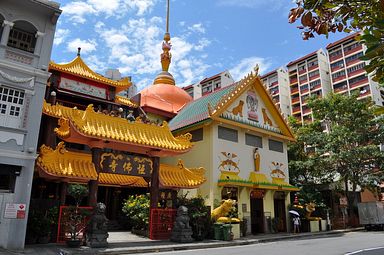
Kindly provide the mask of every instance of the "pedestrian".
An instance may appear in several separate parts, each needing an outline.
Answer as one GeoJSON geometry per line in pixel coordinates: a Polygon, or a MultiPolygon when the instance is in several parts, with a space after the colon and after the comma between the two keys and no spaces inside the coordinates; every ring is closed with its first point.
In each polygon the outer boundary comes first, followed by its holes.
{"type": "Polygon", "coordinates": [[[298,216],[294,216],[293,219],[293,224],[294,228],[293,230],[294,234],[297,233],[301,232],[300,231],[300,218],[298,216]]]}

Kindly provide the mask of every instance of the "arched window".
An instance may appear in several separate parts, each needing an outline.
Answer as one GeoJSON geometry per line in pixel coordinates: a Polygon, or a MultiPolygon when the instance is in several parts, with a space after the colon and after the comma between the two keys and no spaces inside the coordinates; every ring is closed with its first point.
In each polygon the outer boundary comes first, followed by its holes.
{"type": "Polygon", "coordinates": [[[35,37],[37,30],[33,25],[28,22],[24,21],[16,21],[10,31],[9,37],[7,45],[14,48],[33,53],[34,51],[35,46],[36,42],[36,37],[35,37]]]}

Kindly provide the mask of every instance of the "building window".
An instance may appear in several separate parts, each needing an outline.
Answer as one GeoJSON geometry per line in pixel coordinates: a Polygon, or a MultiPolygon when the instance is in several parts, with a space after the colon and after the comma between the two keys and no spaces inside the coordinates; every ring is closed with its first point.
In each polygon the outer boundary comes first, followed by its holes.
{"type": "Polygon", "coordinates": [[[15,183],[16,179],[16,174],[21,172],[21,167],[19,166],[14,166],[10,165],[0,164],[0,193],[3,192],[14,192],[15,183]]]}
{"type": "Polygon", "coordinates": [[[312,67],[313,66],[318,65],[318,61],[316,60],[308,63],[308,67],[312,67]]]}
{"type": "Polygon", "coordinates": [[[342,50],[340,49],[337,50],[332,52],[328,55],[332,58],[333,57],[335,57],[342,54],[342,50]]]}
{"type": "Polygon", "coordinates": [[[332,74],[332,79],[336,79],[340,77],[345,76],[345,71],[343,70],[341,71],[340,71],[336,73],[332,74]]]}
{"type": "Polygon", "coordinates": [[[193,142],[202,141],[203,139],[203,128],[200,128],[189,132],[192,136],[192,137],[191,141],[193,142]]]}
{"type": "Polygon", "coordinates": [[[345,60],[347,63],[357,59],[361,57],[362,55],[363,57],[363,52],[360,52],[356,54],[349,57],[345,58],[345,60]]]}
{"type": "Polygon", "coordinates": [[[211,85],[207,85],[209,86],[205,86],[202,88],[202,92],[203,94],[212,92],[212,88],[211,85]]]}
{"type": "Polygon", "coordinates": [[[305,75],[303,75],[299,77],[300,82],[301,81],[303,81],[307,80],[307,76],[305,75]]]}
{"type": "Polygon", "coordinates": [[[0,87],[0,125],[8,127],[19,128],[21,123],[21,118],[25,95],[23,91],[14,89],[7,87],[0,87]]]}
{"type": "Polygon", "coordinates": [[[364,73],[363,75],[350,79],[349,80],[349,84],[353,84],[363,80],[367,78],[367,77],[364,73]]]}
{"type": "Polygon", "coordinates": [[[221,126],[219,126],[218,129],[218,138],[221,139],[230,141],[234,142],[238,142],[238,131],[233,129],[226,128],[221,126]]]}
{"type": "Polygon", "coordinates": [[[262,148],[263,146],[262,141],[262,137],[249,134],[246,133],[245,136],[245,141],[246,145],[252,146],[255,147],[262,148]]]}
{"type": "Polygon", "coordinates": [[[349,74],[353,72],[357,71],[364,68],[365,67],[365,63],[363,63],[365,62],[361,63],[352,67],[351,67],[347,69],[347,73],[349,74]]]}
{"type": "Polygon", "coordinates": [[[282,142],[270,139],[269,140],[269,150],[283,153],[284,151],[283,147],[283,143],[282,142]]]}
{"type": "Polygon", "coordinates": [[[36,41],[35,35],[33,33],[16,28],[12,28],[9,35],[8,43],[7,45],[14,48],[33,53],[36,41]]]}
{"type": "Polygon", "coordinates": [[[338,67],[344,67],[344,62],[345,61],[341,60],[339,61],[338,61],[334,63],[331,64],[331,69],[338,67]]]}
{"type": "Polygon", "coordinates": [[[312,90],[315,86],[320,85],[321,81],[319,80],[315,80],[317,81],[310,82],[310,87],[312,90]]]}
{"type": "Polygon", "coordinates": [[[311,72],[308,74],[310,78],[315,76],[318,75],[319,75],[319,70],[314,70],[316,71],[311,72]]]}

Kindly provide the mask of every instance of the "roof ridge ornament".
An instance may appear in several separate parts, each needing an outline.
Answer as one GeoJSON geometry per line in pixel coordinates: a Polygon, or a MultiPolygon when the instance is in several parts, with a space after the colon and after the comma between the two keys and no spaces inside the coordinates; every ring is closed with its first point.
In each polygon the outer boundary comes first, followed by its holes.
{"type": "Polygon", "coordinates": [[[166,25],[166,32],[164,35],[164,40],[162,44],[162,48],[163,52],[161,55],[162,72],[163,71],[168,72],[171,61],[172,56],[170,52],[171,48],[169,28],[169,0],[167,0],[167,6],[166,25]]]}
{"type": "Polygon", "coordinates": [[[77,56],[80,57],[81,47],[78,47],[78,49],[77,56]]]}

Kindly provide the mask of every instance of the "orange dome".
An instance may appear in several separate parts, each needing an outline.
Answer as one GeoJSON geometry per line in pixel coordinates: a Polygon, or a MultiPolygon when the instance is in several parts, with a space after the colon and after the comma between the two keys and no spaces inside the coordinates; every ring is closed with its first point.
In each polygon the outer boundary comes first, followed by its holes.
{"type": "MultiPolygon", "coordinates": [[[[140,106],[147,112],[152,112],[154,111],[158,113],[162,112],[166,113],[167,117],[176,115],[178,111],[188,103],[193,100],[191,96],[185,91],[179,87],[172,84],[162,83],[155,79],[155,83],[141,91],[140,106]]],[[[161,75],[163,72],[157,76],[157,80],[161,75]]],[[[170,75],[168,72],[164,76],[170,75]]]]}

